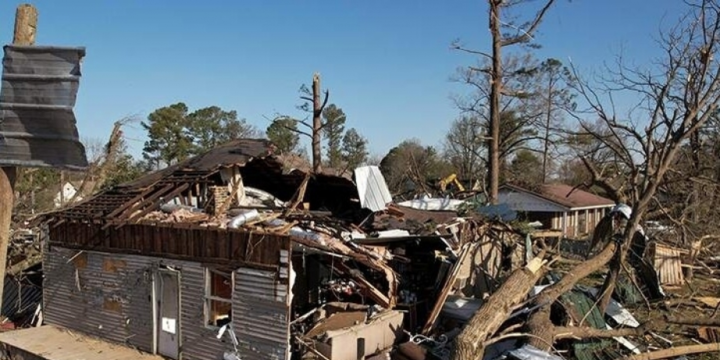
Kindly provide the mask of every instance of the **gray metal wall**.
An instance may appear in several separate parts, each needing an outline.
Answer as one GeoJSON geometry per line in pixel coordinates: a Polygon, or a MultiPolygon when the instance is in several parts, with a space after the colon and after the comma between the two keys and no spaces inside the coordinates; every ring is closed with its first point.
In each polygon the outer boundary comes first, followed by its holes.
{"type": "MultiPolygon", "coordinates": [[[[239,316],[233,316],[233,320],[240,346],[240,352],[244,359],[275,360],[288,359],[289,319],[289,310],[288,285],[279,283],[275,272],[241,268],[236,271],[236,277],[233,304],[233,314],[243,314],[239,316]]],[[[282,251],[280,277],[286,278],[288,266],[288,260],[287,251],[282,251]]]]}
{"type": "MultiPolygon", "coordinates": [[[[181,346],[183,359],[189,360],[222,359],[222,352],[233,349],[227,336],[221,341],[216,338],[217,331],[206,327],[204,323],[204,268],[198,263],[175,261],[142,256],[99,253],[86,251],[76,256],[80,251],[53,247],[44,253],[44,317],[46,323],[58,325],[136,347],[144,351],[152,352],[153,332],[152,293],[152,274],[161,265],[171,266],[181,271],[181,346]]],[[[242,268],[236,272],[233,311],[233,320],[236,333],[243,346],[241,352],[246,359],[286,359],[288,336],[288,317],[287,284],[276,284],[276,273],[242,268]]]]}

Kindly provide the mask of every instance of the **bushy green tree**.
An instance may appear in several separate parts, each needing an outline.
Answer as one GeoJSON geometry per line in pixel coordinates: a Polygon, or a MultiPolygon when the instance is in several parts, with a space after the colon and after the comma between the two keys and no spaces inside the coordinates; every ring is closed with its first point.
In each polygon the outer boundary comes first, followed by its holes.
{"type": "Polygon", "coordinates": [[[183,103],[178,103],[160,108],[150,114],[147,121],[142,123],[143,128],[148,131],[148,137],[143,150],[143,154],[146,160],[157,168],[162,164],[171,165],[184,160],[189,157],[206,151],[230,140],[247,137],[253,137],[258,135],[257,130],[243,119],[238,119],[236,111],[226,111],[216,106],[212,106],[200,109],[190,113],[188,107],[183,103]]]}
{"type": "Polygon", "coordinates": [[[297,125],[297,120],[287,117],[279,117],[272,122],[266,129],[266,134],[269,140],[275,144],[280,153],[295,153],[298,151],[299,139],[299,135],[297,125]]]}
{"type": "Polygon", "coordinates": [[[342,109],[333,104],[329,104],[323,111],[323,116],[324,120],[323,127],[323,133],[325,137],[327,146],[327,163],[330,168],[340,168],[343,157],[343,139],[345,128],[346,116],[342,109]]]}
{"type": "Polygon", "coordinates": [[[142,122],[141,125],[148,133],[148,139],[145,143],[143,154],[146,159],[151,162],[157,167],[162,163],[169,165],[176,163],[185,159],[192,154],[193,149],[192,138],[188,132],[187,124],[188,107],[182,102],[157,109],[148,116],[147,122],[142,122]]]}
{"type": "Polygon", "coordinates": [[[364,164],[367,160],[369,152],[367,148],[368,142],[366,138],[359,134],[355,128],[350,128],[345,134],[342,141],[342,159],[348,169],[354,169],[364,164]]]}

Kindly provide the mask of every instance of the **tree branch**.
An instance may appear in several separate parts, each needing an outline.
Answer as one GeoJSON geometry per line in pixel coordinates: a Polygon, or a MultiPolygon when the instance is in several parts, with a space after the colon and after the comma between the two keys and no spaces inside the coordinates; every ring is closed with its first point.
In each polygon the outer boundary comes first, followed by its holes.
{"type": "Polygon", "coordinates": [[[720,352],[720,343],[711,343],[709,344],[695,345],[683,346],[635,355],[623,357],[621,360],[656,360],[685,355],[715,352],[720,352]]]}
{"type": "Polygon", "coordinates": [[[535,18],[531,24],[529,29],[525,31],[521,29],[518,30],[524,34],[513,37],[501,40],[501,46],[508,46],[513,45],[519,43],[527,42],[532,39],[532,35],[537,28],[541,22],[545,14],[554,2],[556,0],[548,0],[542,9],[537,13],[535,18]]]}

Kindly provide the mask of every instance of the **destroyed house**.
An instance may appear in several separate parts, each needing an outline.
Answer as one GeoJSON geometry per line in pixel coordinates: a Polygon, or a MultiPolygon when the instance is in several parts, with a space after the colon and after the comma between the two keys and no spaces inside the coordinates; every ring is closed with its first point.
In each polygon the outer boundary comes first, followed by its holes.
{"type": "MultiPolygon", "coordinates": [[[[85,342],[102,343],[172,359],[222,359],[230,353],[243,359],[290,359],[309,351],[333,360],[344,360],[377,354],[391,348],[407,331],[427,333],[440,324],[446,298],[452,295],[480,297],[494,289],[509,254],[524,253],[507,245],[518,244],[516,234],[509,228],[457,217],[452,213],[422,211],[385,203],[382,176],[372,167],[355,170],[356,179],[289,168],[266,140],[242,139],[225,144],[196,157],[103,192],[45,217],[43,246],[44,294],[42,308],[43,326],[0,338],[5,353],[33,354],[68,353],[68,342],[81,335],[93,337],[85,342]],[[57,350],[40,338],[49,333],[59,336],[72,332],[57,350]]],[[[103,359],[124,359],[110,350],[103,350],[103,359]]]]}
{"type": "Polygon", "coordinates": [[[541,222],[544,229],[560,230],[565,237],[574,238],[585,236],[592,233],[595,227],[602,217],[615,205],[614,201],[565,184],[544,184],[531,189],[512,184],[504,184],[499,191],[499,202],[507,205],[512,209],[522,214],[525,220],[541,222]]]}
{"type": "MultiPolygon", "coordinates": [[[[291,244],[289,236],[239,230],[210,224],[198,225],[194,217],[202,210],[208,213],[219,212],[230,203],[229,197],[251,197],[250,185],[256,185],[254,202],[261,203],[273,197],[257,188],[268,190],[282,199],[289,200],[304,181],[305,173],[286,171],[272,154],[272,145],[264,140],[238,140],[194,158],[110,190],[57,213],[48,222],[43,261],[45,270],[43,312],[45,324],[83,333],[174,359],[207,359],[222,358],[223,352],[233,350],[231,338],[226,334],[218,339],[218,332],[223,325],[231,322],[243,358],[264,359],[286,359],[289,351],[290,263],[291,244]],[[172,213],[176,221],[156,220],[152,218],[164,205],[181,209],[172,213]]],[[[352,197],[353,185],[347,178],[318,175],[306,183],[305,200],[331,210],[354,206],[343,202],[352,197]],[[320,192],[327,195],[317,200],[320,192]]]]}

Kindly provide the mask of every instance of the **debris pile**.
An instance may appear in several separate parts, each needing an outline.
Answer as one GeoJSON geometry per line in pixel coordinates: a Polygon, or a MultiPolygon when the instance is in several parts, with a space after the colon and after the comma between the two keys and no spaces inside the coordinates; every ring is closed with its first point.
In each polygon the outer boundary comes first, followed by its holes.
{"type": "Polygon", "coordinates": [[[18,228],[11,232],[11,239],[8,250],[8,266],[4,281],[3,304],[1,312],[0,331],[5,331],[17,328],[31,326],[42,323],[41,306],[42,296],[42,261],[41,244],[38,229],[18,228]]]}
{"type": "Polygon", "coordinates": [[[415,201],[395,203],[377,166],[358,167],[351,178],[289,168],[260,141],[246,139],[230,144],[137,181],[102,193],[92,200],[62,212],[64,217],[99,220],[106,227],[142,223],[193,229],[222,228],[246,233],[284,235],[293,242],[288,273],[290,296],[290,342],[295,359],[444,359],[463,360],[492,359],[611,359],[652,354],[653,359],[665,353],[679,355],[715,350],[717,335],[712,329],[720,301],[713,297],[720,287],[713,277],[720,262],[703,244],[684,245],[657,241],[642,234],[626,244],[613,234],[592,243],[602,248],[580,260],[563,252],[561,242],[550,243],[551,232],[533,230],[533,226],[518,226],[517,214],[502,206],[484,206],[468,201],[445,206],[442,200],[425,198],[415,201]],[[604,278],[597,276],[624,251],[628,252],[627,262],[622,261],[613,291],[605,291],[604,278]],[[679,308],[695,308],[695,319],[679,316],[679,308]],[[690,286],[688,269],[703,285],[701,289],[690,286]]]}

